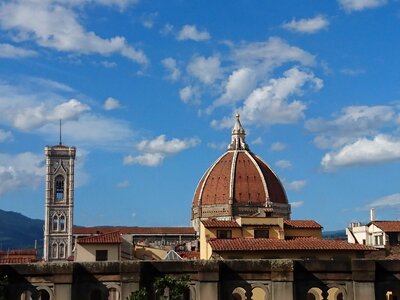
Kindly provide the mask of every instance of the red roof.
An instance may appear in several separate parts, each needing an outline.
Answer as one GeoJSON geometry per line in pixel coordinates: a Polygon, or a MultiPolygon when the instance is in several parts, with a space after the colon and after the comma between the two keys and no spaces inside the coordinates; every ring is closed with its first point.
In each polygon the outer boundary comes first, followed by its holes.
{"type": "Polygon", "coordinates": [[[185,259],[192,260],[201,258],[200,257],[200,252],[196,251],[181,251],[176,253],[180,254],[178,255],[185,259]]]}
{"type": "Polygon", "coordinates": [[[196,190],[193,200],[193,207],[208,205],[226,205],[230,202],[231,187],[233,187],[233,204],[249,204],[264,207],[267,194],[272,202],[286,204],[288,203],[284,189],[278,178],[266,163],[250,151],[228,151],[218,159],[207,171],[203,176],[196,190]]]}
{"type": "Polygon", "coordinates": [[[26,257],[2,257],[4,258],[0,258],[0,264],[22,264],[36,262],[37,260],[37,259],[26,257]]]}
{"type": "Polygon", "coordinates": [[[313,229],[321,229],[322,227],[320,224],[313,220],[284,220],[284,227],[289,229],[294,228],[313,229]]]}
{"type": "Polygon", "coordinates": [[[35,249],[16,249],[18,250],[14,250],[0,251],[0,256],[6,256],[11,255],[15,256],[16,255],[20,256],[27,255],[32,255],[36,256],[37,254],[37,250],[35,249]]]}
{"type": "Polygon", "coordinates": [[[109,233],[103,234],[98,235],[81,238],[78,241],[79,244],[117,244],[121,243],[121,236],[120,232],[113,232],[109,233]]]}
{"type": "Polygon", "coordinates": [[[326,240],[314,238],[300,238],[292,240],[269,239],[263,238],[255,239],[251,238],[239,238],[235,239],[214,239],[209,241],[210,245],[214,251],[265,251],[288,250],[342,250],[365,251],[377,250],[367,246],[356,244],[351,244],[344,241],[332,240],[326,240]]]}
{"type": "Polygon", "coordinates": [[[221,220],[203,220],[202,222],[205,227],[208,228],[230,228],[237,228],[241,226],[235,221],[221,220]]]}
{"type": "Polygon", "coordinates": [[[385,232],[400,232],[400,221],[374,221],[370,223],[375,225],[385,232]]]}
{"type": "Polygon", "coordinates": [[[108,226],[86,227],[78,227],[74,226],[73,229],[73,234],[100,234],[113,232],[118,231],[122,234],[150,235],[194,235],[195,233],[193,227],[119,227],[108,226]]]}

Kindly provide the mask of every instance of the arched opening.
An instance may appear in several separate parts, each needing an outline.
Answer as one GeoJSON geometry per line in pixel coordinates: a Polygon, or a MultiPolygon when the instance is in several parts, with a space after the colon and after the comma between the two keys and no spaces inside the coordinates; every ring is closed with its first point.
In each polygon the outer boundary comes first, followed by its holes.
{"type": "Polygon", "coordinates": [[[328,291],[328,300],[344,300],[344,294],[342,290],[337,287],[331,287],[328,291]]]}
{"type": "Polygon", "coordinates": [[[60,258],[64,258],[65,256],[65,247],[64,243],[60,243],[59,248],[59,256],[60,258]]]}
{"type": "Polygon", "coordinates": [[[306,298],[308,300],[321,300],[323,299],[322,294],[322,290],[318,288],[314,287],[308,290],[306,298]]]}
{"type": "Polygon", "coordinates": [[[265,300],[267,299],[267,295],[265,290],[263,288],[259,287],[256,287],[252,289],[252,300],[265,300]]]}
{"type": "Polygon", "coordinates": [[[241,288],[242,287],[238,287],[233,290],[230,300],[245,300],[246,298],[246,293],[245,289],[241,288]]]}
{"type": "Polygon", "coordinates": [[[57,215],[54,215],[52,221],[52,230],[54,231],[58,231],[58,220],[59,222],[58,217],[57,215]]]}
{"type": "Polygon", "coordinates": [[[65,231],[65,217],[63,214],[60,218],[59,223],[60,227],[60,231],[65,231]]]}
{"type": "Polygon", "coordinates": [[[39,292],[39,296],[38,300],[50,300],[50,295],[46,290],[42,289],[39,292]]]}
{"type": "Polygon", "coordinates": [[[120,300],[120,298],[118,290],[115,288],[111,288],[107,291],[109,291],[108,300],[120,300]]]}
{"type": "Polygon", "coordinates": [[[21,293],[20,300],[32,300],[32,292],[28,290],[27,290],[25,291],[24,291],[21,293]]]}
{"type": "Polygon", "coordinates": [[[55,243],[52,244],[51,255],[52,253],[52,258],[57,258],[58,256],[58,245],[55,243]]]}
{"type": "Polygon", "coordinates": [[[90,294],[90,300],[103,300],[103,296],[101,291],[98,289],[94,289],[90,294]]]}
{"type": "Polygon", "coordinates": [[[64,178],[62,175],[58,175],[55,179],[55,199],[56,201],[60,201],[64,200],[64,178]]]}

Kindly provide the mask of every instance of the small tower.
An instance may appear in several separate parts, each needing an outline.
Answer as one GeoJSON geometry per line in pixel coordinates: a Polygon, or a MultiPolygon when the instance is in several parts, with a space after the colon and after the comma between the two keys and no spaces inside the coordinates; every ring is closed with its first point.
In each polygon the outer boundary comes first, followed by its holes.
{"type": "Polygon", "coordinates": [[[72,254],[73,238],[72,240],[73,217],[74,195],[74,163],[76,152],[76,148],[63,145],[60,137],[60,144],[55,146],[45,146],[46,166],[46,194],[45,217],[44,240],[44,261],[54,261],[67,260],[72,254]]]}

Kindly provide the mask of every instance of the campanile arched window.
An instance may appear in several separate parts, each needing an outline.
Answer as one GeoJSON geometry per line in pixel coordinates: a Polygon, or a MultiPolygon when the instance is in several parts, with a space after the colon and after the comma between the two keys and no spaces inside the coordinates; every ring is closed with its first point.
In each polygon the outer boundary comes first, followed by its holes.
{"type": "Polygon", "coordinates": [[[56,215],[54,215],[52,219],[52,227],[53,231],[58,231],[58,221],[59,223],[58,216],[56,215]]]}
{"type": "Polygon", "coordinates": [[[64,231],[65,229],[65,216],[63,215],[62,214],[59,220],[59,227],[60,225],[59,229],[60,231],[64,231]]]}
{"type": "Polygon", "coordinates": [[[62,175],[58,175],[55,179],[55,199],[56,201],[60,201],[64,200],[64,178],[62,175]]]}

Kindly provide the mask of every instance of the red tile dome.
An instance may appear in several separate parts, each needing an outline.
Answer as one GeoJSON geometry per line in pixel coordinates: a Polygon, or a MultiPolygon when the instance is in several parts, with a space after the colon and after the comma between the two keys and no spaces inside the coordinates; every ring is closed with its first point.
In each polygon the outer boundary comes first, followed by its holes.
{"type": "Polygon", "coordinates": [[[267,164],[259,157],[250,151],[245,141],[245,132],[240,122],[239,115],[237,115],[235,125],[232,131],[232,141],[228,148],[227,152],[220,156],[214,164],[205,172],[198,185],[194,195],[192,209],[192,221],[201,220],[210,218],[219,219],[231,219],[238,216],[263,216],[282,217],[286,219],[290,218],[290,209],[284,188],[279,179],[267,164]]]}

